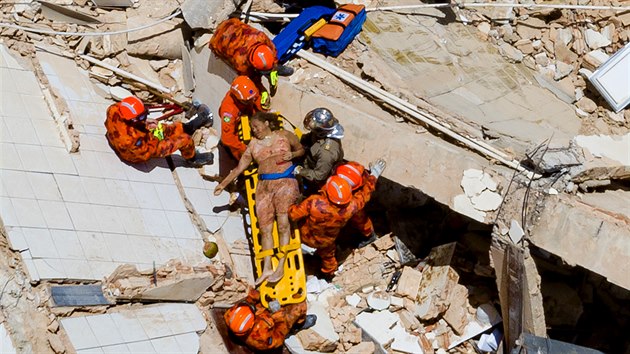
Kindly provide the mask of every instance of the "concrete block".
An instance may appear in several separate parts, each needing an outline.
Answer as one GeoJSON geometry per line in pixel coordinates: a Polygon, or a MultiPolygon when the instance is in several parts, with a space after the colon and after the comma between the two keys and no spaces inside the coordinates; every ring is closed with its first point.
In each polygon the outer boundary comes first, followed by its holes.
{"type": "Polygon", "coordinates": [[[396,294],[402,296],[406,296],[410,298],[415,300],[419,289],[422,278],[422,273],[412,268],[408,267],[404,267],[396,289],[396,294]]]}

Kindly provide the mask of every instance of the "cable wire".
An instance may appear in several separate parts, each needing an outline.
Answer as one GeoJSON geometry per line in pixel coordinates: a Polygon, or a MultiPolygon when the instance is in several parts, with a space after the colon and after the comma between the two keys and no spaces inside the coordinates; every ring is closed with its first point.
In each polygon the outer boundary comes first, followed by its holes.
{"type": "Polygon", "coordinates": [[[142,30],[151,27],[169,20],[177,16],[183,12],[179,8],[176,12],[164,18],[150,24],[145,25],[129,29],[123,30],[104,32],[63,32],[48,30],[38,29],[16,25],[8,23],[0,23],[0,27],[5,27],[12,28],[29,32],[44,34],[56,35],[69,36],[100,36],[122,34],[142,30]]]}

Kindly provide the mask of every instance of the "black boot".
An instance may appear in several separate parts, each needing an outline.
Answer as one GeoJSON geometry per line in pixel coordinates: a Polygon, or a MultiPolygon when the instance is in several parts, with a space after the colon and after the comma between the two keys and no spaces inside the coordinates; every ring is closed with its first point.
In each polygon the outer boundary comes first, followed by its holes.
{"type": "Polygon", "coordinates": [[[279,65],[277,68],[278,75],[281,76],[289,76],[293,74],[294,73],[294,69],[291,67],[284,65],[279,65]]]}
{"type": "Polygon", "coordinates": [[[369,238],[367,238],[359,243],[357,247],[360,248],[366,247],[367,246],[374,242],[379,238],[373,230],[372,233],[369,238]]]}
{"type": "Polygon", "coordinates": [[[213,125],[213,116],[209,109],[206,105],[202,104],[197,107],[192,109],[197,109],[197,116],[193,119],[187,122],[188,123],[183,123],[183,128],[185,133],[191,135],[198,129],[204,126],[213,125]]]}
{"type": "Polygon", "coordinates": [[[206,152],[204,153],[196,153],[194,157],[190,159],[187,159],[186,162],[194,167],[200,167],[207,164],[211,164],[213,163],[214,155],[212,152],[206,152]]]}
{"type": "Polygon", "coordinates": [[[316,324],[317,318],[317,316],[313,314],[309,314],[311,315],[306,315],[304,322],[301,324],[296,324],[291,330],[289,334],[290,335],[294,335],[298,332],[312,327],[316,324]]]}

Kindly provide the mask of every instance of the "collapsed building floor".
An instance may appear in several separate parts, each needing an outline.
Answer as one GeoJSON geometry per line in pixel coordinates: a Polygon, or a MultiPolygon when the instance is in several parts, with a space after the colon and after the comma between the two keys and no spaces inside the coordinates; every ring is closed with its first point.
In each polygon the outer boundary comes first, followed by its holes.
{"type": "MultiPolygon", "coordinates": [[[[611,353],[628,353],[630,246],[628,172],[630,164],[630,109],[615,113],[587,80],[589,74],[629,42],[630,11],[450,6],[371,11],[360,35],[337,59],[304,54],[288,62],[297,72],[282,81],[271,107],[297,123],[313,107],[328,106],[344,123],[346,158],[364,163],[385,155],[389,165],[368,208],[381,237],[377,243],[358,250],[351,229],[338,244],[339,272],[331,283],[309,277],[309,310],[319,316],[319,325],[286,340],[292,352],[477,352],[482,332],[488,341],[503,333],[503,349],[511,349],[524,332],[611,353]],[[397,270],[401,278],[387,290],[397,270]]],[[[200,170],[169,166],[173,161],[162,160],[137,166],[126,165],[115,156],[103,136],[104,112],[115,96],[112,87],[124,88],[148,101],[161,101],[153,92],[165,89],[183,101],[195,96],[216,111],[235,73],[210,54],[207,43],[216,24],[238,9],[234,2],[164,1],[158,5],[144,1],[127,1],[129,8],[100,7],[99,2],[61,1],[1,4],[3,11],[0,49],[2,141],[2,254],[1,260],[2,352],[165,352],[216,353],[236,350],[225,345],[213,312],[241,300],[253,282],[252,259],[239,211],[229,207],[228,196],[211,196],[217,180],[232,168],[217,148],[219,122],[196,137],[201,147],[219,154],[220,159],[200,170]],[[140,31],[102,36],[62,35],[54,32],[118,31],[151,24],[175,14],[171,19],[140,31]],[[201,253],[204,240],[219,241],[221,253],[211,262],[201,253]],[[117,74],[115,68],[151,83],[150,89],[117,74]],[[79,285],[64,302],[58,292],[71,285],[79,285]],[[51,31],[39,34],[13,25],[51,31]]],[[[282,2],[252,1],[251,12],[298,11],[282,2]]],[[[418,1],[364,1],[367,7],[417,5],[418,1]]],[[[629,2],[590,0],[579,5],[622,7],[629,2]]],[[[282,25],[267,22],[271,34],[277,34],[282,25]]],[[[309,268],[316,268],[317,258],[305,256],[309,268]]]]}

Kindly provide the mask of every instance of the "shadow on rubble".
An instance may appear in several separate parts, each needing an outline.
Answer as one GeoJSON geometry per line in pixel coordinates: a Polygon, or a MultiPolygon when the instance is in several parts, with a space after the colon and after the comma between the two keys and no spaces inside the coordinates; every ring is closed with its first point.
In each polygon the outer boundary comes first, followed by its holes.
{"type": "MultiPolygon", "coordinates": [[[[373,223],[377,234],[384,235],[390,232],[404,243],[418,260],[425,258],[434,247],[452,242],[457,242],[456,252],[451,264],[457,270],[464,283],[476,284],[487,289],[483,293],[490,294],[496,293],[495,274],[490,265],[489,253],[492,227],[478,222],[460,214],[441,204],[418,189],[401,185],[382,176],[377,183],[376,189],[366,209],[373,223]]],[[[345,227],[338,240],[337,258],[340,265],[365,237],[355,230],[345,227]]]]}

